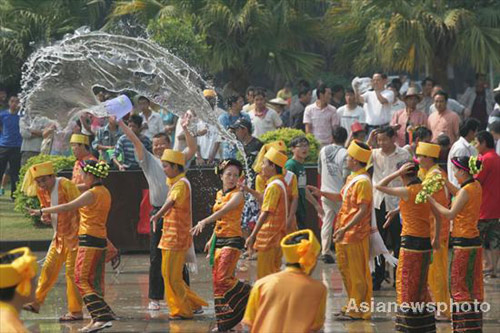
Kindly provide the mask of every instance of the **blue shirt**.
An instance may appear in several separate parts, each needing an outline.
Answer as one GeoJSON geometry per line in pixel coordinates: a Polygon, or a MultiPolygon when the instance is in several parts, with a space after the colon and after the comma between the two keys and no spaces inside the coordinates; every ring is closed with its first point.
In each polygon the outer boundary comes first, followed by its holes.
{"type": "MultiPolygon", "coordinates": [[[[243,118],[251,122],[250,116],[246,112],[242,112],[237,116],[233,116],[228,113],[230,112],[225,112],[219,116],[218,121],[223,127],[227,129],[239,119],[243,118]]],[[[222,141],[222,158],[224,159],[231,158],[236,159],[237,155],[237,147],[234,145],[226,141],[222,141]]]]}
{"type": "Polygon", "coordinates": [[[12,114],[7,110],[3,110],[5,111],[0,112],[0,127],[1,131],[0,136],[0,147],[21,147],[22,141],[19,124],[20,118],[19,114],[12,114]]]}
{"type": "Polygon", "coordinates": [[[243,112],[239,112],[241,113],[237,116],[233,116],[228,113],[230,112],[226,112],[220,115],[218,120],[221,125],[225,128],[229,128],[229,126],[233,124],[240,118],[244,118],[251,122],[250,116],[247,113],[243,112]]]}
{"type": "MultiPolygon", "coordinates": [[[[121,163],[128,170],[140,169],[140,166],[136,158],[135,153],[135,149],[133,144],[124,133],[118,140],[116,144],[112,158],[118,158],[119,155],[122,154],[123,159],[121,163]]],[[[139,138],[144,145],[147,151],[151,151],[152,147],[151,142],[146,136],[141,135],[139,138]]]]}

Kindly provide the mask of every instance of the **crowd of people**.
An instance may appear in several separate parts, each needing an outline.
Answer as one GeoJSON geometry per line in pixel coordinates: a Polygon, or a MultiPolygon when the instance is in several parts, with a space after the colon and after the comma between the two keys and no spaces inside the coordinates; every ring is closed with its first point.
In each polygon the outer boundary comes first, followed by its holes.
{"type": "MultiPolygon", "coordinates": [[[[482,310],[472,304],[484,302],[484,279],[497,278],[500,247],[500,88],[488,89],[483,75],[477,75],[475,87],[468,88],[457,102],[429,77],[419,83],[390,80],[384,73],[374,73],[369,89],[354,79],[352,89],[320,83],[313,89],[305,80],[298,83],[296,96],[288,84],[271,99],[264,88],[248,87],[245,96],[232,94],[225,99],[227,110],[220,108],[217,91],[209,89],[202,91],[222,126],[233,133],[244,149],[246,161],[240,161],[234,142],[222,140],[216,126],[201,121],[191,110],[180,119],[168,111],[159,110],[145,97],[138,95],[133,112],[124,119],[102,119],[83,114],[65,129],[39,114],[20,115],[17,96],[8,98],[8,109],[0,113],[0,176],[9,164],[12,190],[18,178],[19,166],[38,153],[73,154],[76,158],[72,181],[57,177],[50,161],[32,166],[25,177],[22,190],[38,195],[42,209],[29,211],[54,227],[55,237],[42,269],[34,300],[28,301],[26,291],[18,296],[20,282],[36,275],[16,270],[18,258],[31,258],[30,251],[6,253],[0,259],[7,269],[19,275],[0,286],[0,290],[14,290],[0,300],[37,313],[64,262],[66,266],[68,313],[60,318],[64,321],[81,320],[83,303],[93,319],[82,331],[89,332],[109,327],[116,316],[104,299],[104,262],[118,260],[119,253],[107,237],[106,220],[113,199],[102,182],[110,170],[142,170],[149,185],[151,207],[151,236],[148,309],[158,311],[164,298],[172,320],[191,319],[208,304],[189,287],[189,266],[195,261],[193,241],[209,224],[215,224],[213,233],[205,247],[213,269],[213,288],[217,331],[228,331],[243,321],[253,332],[306,331],[321,329],[325,319],[326,288],[310,276],[319,257],[325,264],[338,263],[348,301],[336,315],[337,320],[370,320],[372,294],[390,279],[394,257],[399,259],[391,285],[397,289],[397,330],[435,331],[435,321],[452,321],[454,330],[482,329],[482,310]],[[192,189],[185,172],[194,165],[214,167],[223,184],[214,201],[213,214],[192,225],[192,189]],[[318,156],[318,188],[307,183],[305,164],[311,144],[304,134],[311,133],[321,146],[318,156]],[[235,278],[239,258],[243,255],[257,260],[257,282],[252,286],[235,278]],[[284,126],[304,131],[287,145],[282,140],[264,144],[259,138],[264,134],[284,126]],[[307,228],[306,211],[311,206],[320,218],[320,240],[307,228]],[[407,304],[432,302],[447,305],[441,309],[414,309],[407,304]],[[244,164],[251,167],[245,179],[244,164]],[[374,253],[371,248],[375,243],[380,249],[374,253]],[[287,267],[282,271],[282,256],[287,267]]],[[[100,88],[94,92],[101,102],[115,96],[100,88]]]]}

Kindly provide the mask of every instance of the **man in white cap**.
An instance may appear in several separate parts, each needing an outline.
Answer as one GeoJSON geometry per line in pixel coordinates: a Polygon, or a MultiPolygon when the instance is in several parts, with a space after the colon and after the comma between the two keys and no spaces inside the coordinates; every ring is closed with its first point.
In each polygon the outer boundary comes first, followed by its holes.
{"type": "Polygon", "coordinates": [[[286,106],[288,105],[287,101],[279,97],[270,100],[269,103],[272,107],[278,114],[283,122],[282,126],[284,127],[288,127],[289,125],[290,117],[290,113],[286,106]]]}

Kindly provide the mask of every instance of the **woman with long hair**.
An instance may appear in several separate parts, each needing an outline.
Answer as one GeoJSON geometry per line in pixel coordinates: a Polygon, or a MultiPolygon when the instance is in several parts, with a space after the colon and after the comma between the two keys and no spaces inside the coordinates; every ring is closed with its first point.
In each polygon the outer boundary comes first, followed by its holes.
{"type": "Polygon", "coordinates": [[[103,185],[102,180],[108,176],[109,165],[102,161],[85,160],[80,162],[80,171],[84,182],[88,189],[75,199],[67,203],[37,210],[29,209],[31,215],[53,214],[76,210],[80,212],[80,222],[78,234],[79,241],[75,269],[75,282],[92,318],[91,322],[79,332],[94,332],[113,325],[111,321],[115,320],[115,315],[104,299],[105,260],[107,248],[107,220],[111,205],[111,195],[107,188],[103,185]]]}
{"type": "Polygon", "coordinates": [[[244,196],[238,187],[238,181],[243,173],[243,165],[235,159],[225,159],[216,168],[216,172],[222,179],[222,189],[218,191],[216,201],[213,207],[213,214],[200,221],[192,230],[193,235],[198,235],[207,225],[215,222],[215,228],[212,236],[205,246],[206,251],[210,249],[210,262],[213,266],[213,286],[215,302],[215,311],[217,322],[217,330],[222,331],[228,331],[237,325],[243,317],[251,287],[235,278],[235,270],[245,242],[242,233],[241,220],[244,203],[244,196]]]}
{"type": "Polygon", "coordinates": [[[440,213],[449,219],[453,219],[453,227],[451,235],[451,243],[453,247],[450,272],[450,292],[452,300],[452,322],[454,331],[482,331],[482,314],[480,304],[484,299],[483,275],[482,270],[482,249],[479,231],[477,227],[482,199],[482,189],[480,183],[474,179],[474,175],[479,173],[482,163],[475,156],[460,156],[451,159],[454,175],[460,185],[459,189],[446,180],[446,185],[454,198],[450,208],[444,207],[429,195],[428,200],[440,213]]]}

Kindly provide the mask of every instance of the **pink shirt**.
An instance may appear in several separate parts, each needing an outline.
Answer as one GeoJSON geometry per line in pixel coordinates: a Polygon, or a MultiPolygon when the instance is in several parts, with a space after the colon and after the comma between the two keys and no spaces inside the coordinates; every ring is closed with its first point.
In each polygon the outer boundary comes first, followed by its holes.
{"type": "Polygon", "coordinates": [[[317,106],[317,103],[313,103],[305,108],[303,120],[304,124],[310,124],[312,128],[312,133],[322,146],[324,145],[331,144],[333,141],[332,133],[334,126],[340,125],[340,120],[338,114],[337,116],[336,108],[329,104],[325,108],[321,109],[317,106]]]}
{"type": "Polygon", "coordinates": [[[440,134],[446,134],[450,139],[452,145],[458,138],[460,118],[457,114],[447,109],[443,113],[437,112],[432,113],[428,118],[428,126],[432,133],[432,141],[437,143],[437,139],[440,134]]]}
{"type": "Polygon", "coordinates": [[[500,185],[500,156],[497,155],[494,149],[491,149],[480,155],[483,164],[481,172],[475,177],[481,184],[483,193],[482,197],[482,201],[480,209],[480,219],[500,219],[500,191],[499,193],[500,185]]]}
{"type": "Polygon", "coordinates": [[[396,143],[402,148],[406,143],[405,137],[407,129],[407,125],[414,128],[422,125],[427,126],[427,115],[420,111],[416,110],[410,113],[409,117],[407,111],[406,113],[406,109],[400,109],[394,114],[390,123],[391,126],[397,125],[401,125],[400,129],[396,133],[396,143]]]}

